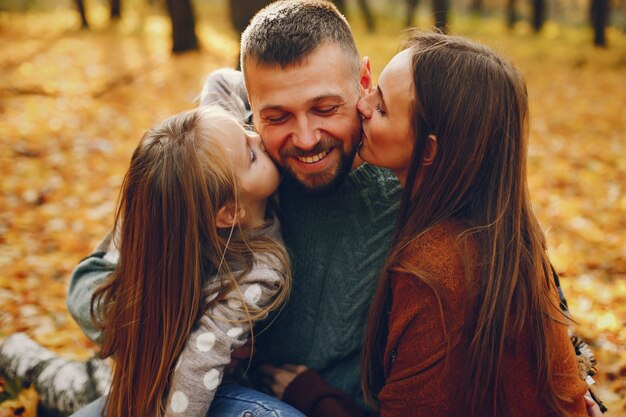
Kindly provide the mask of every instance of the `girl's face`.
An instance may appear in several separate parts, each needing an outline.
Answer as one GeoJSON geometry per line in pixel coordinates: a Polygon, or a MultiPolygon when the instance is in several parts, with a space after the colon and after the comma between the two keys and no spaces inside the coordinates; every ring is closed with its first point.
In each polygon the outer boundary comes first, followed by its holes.
{"type": "Polygon", "coordinates": [[[254,211],[257,207],[262,213],[250,213],[248,214],[265,216],[265,200],[276,191],[280,181],[278,170],[266,152],[259,135],[245,130],[236,120],[229,118],[225,118],[221,126],[224,133],[216,139],[227,151],[230,155],[238,181],[240,195],[247,208],[254,211]]]}
{"type": "Polygon", "coordinates": [[[390,169],[394,172],[402,184],[404,184],[410,163],[414,145],[411,119],[412,115],[411,106],[413,99],[413,77],[410,50],[405,50],[396,55],[387,65],[380,74],[377,87],[359,100],[357,108],[363,117],[362,128],[362,144],[358,151],[361,158],[369,163],[390,169]]]}

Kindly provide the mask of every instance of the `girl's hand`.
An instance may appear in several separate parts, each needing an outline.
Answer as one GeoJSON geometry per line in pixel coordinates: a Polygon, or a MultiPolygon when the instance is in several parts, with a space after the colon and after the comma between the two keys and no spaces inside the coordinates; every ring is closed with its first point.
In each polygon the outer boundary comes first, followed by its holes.
{"type": "Polygon", "coordinates": [[[265,389],[266,389],[278,398],[282,400],[285,390],[294,379],[301,373],[309,369],[303,365],[290,365],[288,364],[281,367],[275,367],[267,364],[265,365],[261,365],[259,369],[262,375],[261,381],[265,389]]]}

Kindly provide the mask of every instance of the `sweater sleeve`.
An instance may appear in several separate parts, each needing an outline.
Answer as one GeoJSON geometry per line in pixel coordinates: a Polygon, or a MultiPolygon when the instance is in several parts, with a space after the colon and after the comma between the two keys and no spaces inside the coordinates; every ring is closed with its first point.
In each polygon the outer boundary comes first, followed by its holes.
{"type": "Polygon", "coordinates": [[[67,303],[68,310],[86,336],[95,343],[99,343],[101,338],[101,332],[94,324],[91,318],[90,310],[91,300],[95,289],[106,280],[109,275],[115,270],[119,256],[119,252],[113,242],[111,231],[103,240],[92,254],[80,261],[72,274],[68,288],[67,303]]]}
{"type": "Polygon", "coordinates": [[[366,417],[366,415],[359,405],[355,402],[345,393],[331,386],[314,370],[308,369],[300,374],[290,383],[286,389],[283,397],[283,401],[293,406],[304,413],[308,417],[366,417]]]}
{"type": "Polygon", "coordinates": [[[389,367],[386,383],[379,395],[381,417],[418,414],[433,417],[440,417],[453,415],[452,405],[454,405],[455,385],[450,383],[457,377],[456,373],[462,368],[462,355],[458,354],[461,339],[463,314],[459,306],[463,302],[455,303],[456,290],[444,287],[442,295],[447,296],[449,309],[443,311],[450,319],[445,326],[440,315],[439,303],[433,289],[417,278],[407,274],[398,274],[392,277],[392,305],[390,314],[389,337],[387,348],[389,367]],[[445,336],[447,329],[451,346],[448,347],[445,336]],[[445,358],[449,347],[451,354],[445,358]]]}
{"type": "Polygon", "coordinates": [[[245,344],[249,336],[249,326],[245,307],[252,313],[269,305],[280,286],[283,276],[280,271],[263,262],[256,262],[254,267],[225,298],[205,311],[195,329],[191,334],[182,352],[172,375],[166,406],[166,416],[204,417],[208,411],[216,390],[222,380],[224,367],[231,361],[231,351],[245,344]]]}
{"type": "MultiPolygon", "coordinates": [[[[410,258],[430,282],[406,273],[396,273],[391,276],[391,307],[389,315],[389,328],[385,356],[386,382],[379,395],[380,417],[393,417],[403,415],[426,415],[430,417],[444,417],[459,415],[457,394],[461,388],[459,384],[467,360],[466,343],[463,339],[463,328],[472,321],[476,303],[470,299],[476,291],[476,281],[465,281],[464,264],[455,251],[454,237],[459,234],[443,227],[430,232],[429,240],[410,254],[410,258]],[[445,301],[440,304],[437,294],[445,301]]],[[[554,414],[541,399],[541,393],[537,390],[536,367],[528,337],[521,335],[507,334],[507,340],[502,359],[503,389],[511,416],[544,416],[554,414]]],[[[563,406],[573,411],[573,415],[584,415],[583,393],[586,389],[577,376],[574,354],[564,326],[557,326],[557,331],[550,343],[553,348],[553,384],[563,402],[563,406]]],[[[477,265],[474,259],[470,265],[477,265]]]]}

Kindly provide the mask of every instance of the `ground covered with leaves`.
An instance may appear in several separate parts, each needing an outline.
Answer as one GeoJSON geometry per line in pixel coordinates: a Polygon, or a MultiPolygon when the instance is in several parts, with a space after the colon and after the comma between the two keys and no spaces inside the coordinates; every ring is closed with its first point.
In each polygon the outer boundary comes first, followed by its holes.
{"type": "MultiPolygon", "coordinates": [[[[122,21],[110,26],[104,10],[94,6],[91,11],[92,31],[80,31],[77,14],[67,10],[0,14],[0,158],[0,338],[22,330],[47,347],[73,358],[86,358],[94,353],[94,347],[82,334],[66,311],[65,296],[69,274],[76,263],[90,252],[111,226],[119,187],[135,145],[147,128],[165,117],[196,106],[195,100],[207,72],[222,66],[233,66],[237,56],[237,38],[229,27],[225,10],[210,6],[200,10],[198,30],[203,47],[200,52],[171,57],[168,18],[149,7],[127,11],[122,21]]],[[[599,362],[598,391],[615,416],[625,412],[626,382],[626,93],[626,35],[613,29],[609,33],[610,47],[605,50],[591,48],[591,31],[548,23],[541,35],[534,35],[523,22],[508,33],[500,21],[459,18],[453,22],[452,31],[485,42],[513,60],[526,75],[530,94],[532,119],[529,171],[532,200],[546,233],[552,259],[560,275],[579,332],[591,344],[599,362]]],[[[401,27],[396,19],[382,20],[377,34],[367,34],[358,21],[354,23],[360,53],[372,57],[375,76],[399,48],[401,27]]]]}

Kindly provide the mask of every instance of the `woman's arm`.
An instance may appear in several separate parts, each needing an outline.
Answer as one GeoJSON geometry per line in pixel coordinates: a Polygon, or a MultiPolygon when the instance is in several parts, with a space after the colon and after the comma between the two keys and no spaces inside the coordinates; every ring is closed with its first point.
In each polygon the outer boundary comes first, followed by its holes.
{"type": "Polygon", "coordinates": [[[384,386],[378,396],[381,417],[419,414],[432,417],[454,416],[458,382],[463,364],[463,357],[460,344],[464,319],[464,278],[448,280],[455,275],[453,271],[446,271],[439,282],[441,295],[447,299],[447,306],[443,311],[446,325],[441,316],[439,302],[432,288],[416,277],[408,274],[397,274],[391,277],[392,283],[392,304],[389,319],[389,334],[387,344],[387,360],[388,375],[384,386]]]}

